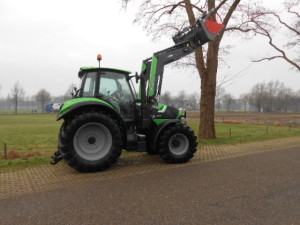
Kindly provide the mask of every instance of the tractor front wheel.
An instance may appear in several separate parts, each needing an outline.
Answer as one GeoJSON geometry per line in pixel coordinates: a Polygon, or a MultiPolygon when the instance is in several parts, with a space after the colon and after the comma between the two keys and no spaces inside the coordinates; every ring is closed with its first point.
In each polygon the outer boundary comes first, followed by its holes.
{"type": "Polygon", "coordinates": [[[159,141],[159,155],[168,163],[183,163],[189,161],[194,155],[197,150],[197,139],[192,129],[186,125],[181,123],[177,123],[179,124],[172,125],[166,128],[161,135],[159,141]]]}
{"type": "Polygon", "coordinates": [[[64,123],[60,131],[59,140],[59,149],[64,160],[73,168],[81,172],[92,172],[101,171],[106,169],[116,162],[122,151],[122,135],[118,126],[114,120],[107,115],[97,112],[87,112],[80,115],[71,120],[64,123]]]}

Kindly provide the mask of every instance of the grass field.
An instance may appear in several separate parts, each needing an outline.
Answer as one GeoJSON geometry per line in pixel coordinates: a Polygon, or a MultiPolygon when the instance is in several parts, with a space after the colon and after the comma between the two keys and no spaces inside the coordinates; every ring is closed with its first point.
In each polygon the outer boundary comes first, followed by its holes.
{"type": "MultiPolygon", "coordinates": [[[[58,134],[62,121],[56,121],[56,114],[25,114],[23,115],[0,115],[0,168],[9,166],[10,164],[13,165],[12,160],[4,160],[4,142],[7,146],[7,154],[10,159],[14,159],[19,158],[15,162],[19,161],[21,165],[29,161],[32,165],[38,162],[50,161],[49,156],[55,152],[57,147],[57,140],[58,134]]],[[[216,130],[218,138],[215,140],[203,141],[205,140],[198,140],[200,145],[206,145],[219,144],[234,143],[277,138],[291,136],[300,135],[300,128],[284,126],[272,126],[236,123],[216,123],[216,130]]],[[[197,134],[199,124],[199,120],[195,119],[191,119],[187,121],[197,134]]]]}
{"type": "MultiPolygon", "coordinates": [[[[248,142],[253,141],[273,139],[299,135],[300,137],[300,128],[295,127],[283,126],[258,125],[253,124],[235,123],[228,123],[216,122],[215,125],[216,127],[217,139],[211,140],[198,140],[199,143],[203,145],[224,144],[235,143],[248,142]]],[[[199,124],[199,120],[189,120],[188,123],[193,129],[196,132],[198,129],[199,124]]]]}
{"type": "Polygon", "coordinates": [[[42,155],[49,155],[53,153],[56,149],[57,145],[57,141],[58,131],[62,121],[56,122],[56,114],[35,114],[33,115],[29,114],[25,115],[0,115],[0,144],[6,143],[8,148],[9,152],[13,150],[20,155],[25,155],[31,153],[39,153],[42,155]]]}

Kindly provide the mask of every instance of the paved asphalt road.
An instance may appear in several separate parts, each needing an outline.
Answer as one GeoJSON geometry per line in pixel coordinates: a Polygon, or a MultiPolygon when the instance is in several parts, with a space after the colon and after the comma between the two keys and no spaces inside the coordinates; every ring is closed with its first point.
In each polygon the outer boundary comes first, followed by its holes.
{"type": "Polygon", "coordinates": [[[244,225],[251,224],[260,225],[293,225],[300,224],[300,149],[298,147],[281,150],[210,162],[121,178],[89,183],[61,189],[31,194],[0,200],[0,224],[6,225],[11,224],[92,224],[114,225],[131,224],[149,224],[153,225],[166,224],[174,225],[179,224],[202,224],[209,225],[213,224],[244,225]]]}

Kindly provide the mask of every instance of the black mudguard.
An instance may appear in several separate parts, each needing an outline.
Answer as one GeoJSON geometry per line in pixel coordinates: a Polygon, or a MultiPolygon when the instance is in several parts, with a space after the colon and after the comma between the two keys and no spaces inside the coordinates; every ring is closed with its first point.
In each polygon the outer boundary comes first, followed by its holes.
{"type": "Polygon", "coordinates": [[[152,149],[156,148],[157,144],[157,143],[159,136],[164,129],[170,125],[178,123],[181,123],[181,120],[179,119],[170,119],[163,123],[158,126],[156,126],[154,130],[150,132],[152,133],[151,136],[151,143],[150,148],[152,149]]]}

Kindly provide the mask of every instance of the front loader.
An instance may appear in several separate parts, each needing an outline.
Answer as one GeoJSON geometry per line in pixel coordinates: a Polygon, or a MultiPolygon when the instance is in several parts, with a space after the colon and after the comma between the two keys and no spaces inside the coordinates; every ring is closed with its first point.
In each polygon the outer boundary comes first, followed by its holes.
{"type": "Polygon", "coordinates": [[[164,66],[177,60],[195,51],[197,47],[215,39],[224,26],[209,19],[215,15],[216,11],[212,10],[200,18],[192,25],[177,33],[173,38],[175,45],[171,47],[155,53],[151,57],[143,60],[141,74],[130,75],[131,71],[100,67],[101,54],[97,58],[99,62],[99,67],[81,67],[78,76],[82,80],[81,87],[75,91],[73,100],[64,102],[56,120],[64,120],[59,133],[58,150],[53,157],[52,164],[56,164],[59,160],[63,159],[72,167],[81,172],[92,172],[105,170],[117,161],[123,149],[128,151],[147,152],[151,154],[157,154],[168,163],[183,163],[189,161],[197,150],[197,139],[193,131],[183,120],[186,116],[186,110],[172,107],[157,102],[157,97],[161,92],[164,66]],[[138,94],[135,93],[132,83],[133,77],[139,84],[138,94]]]}

